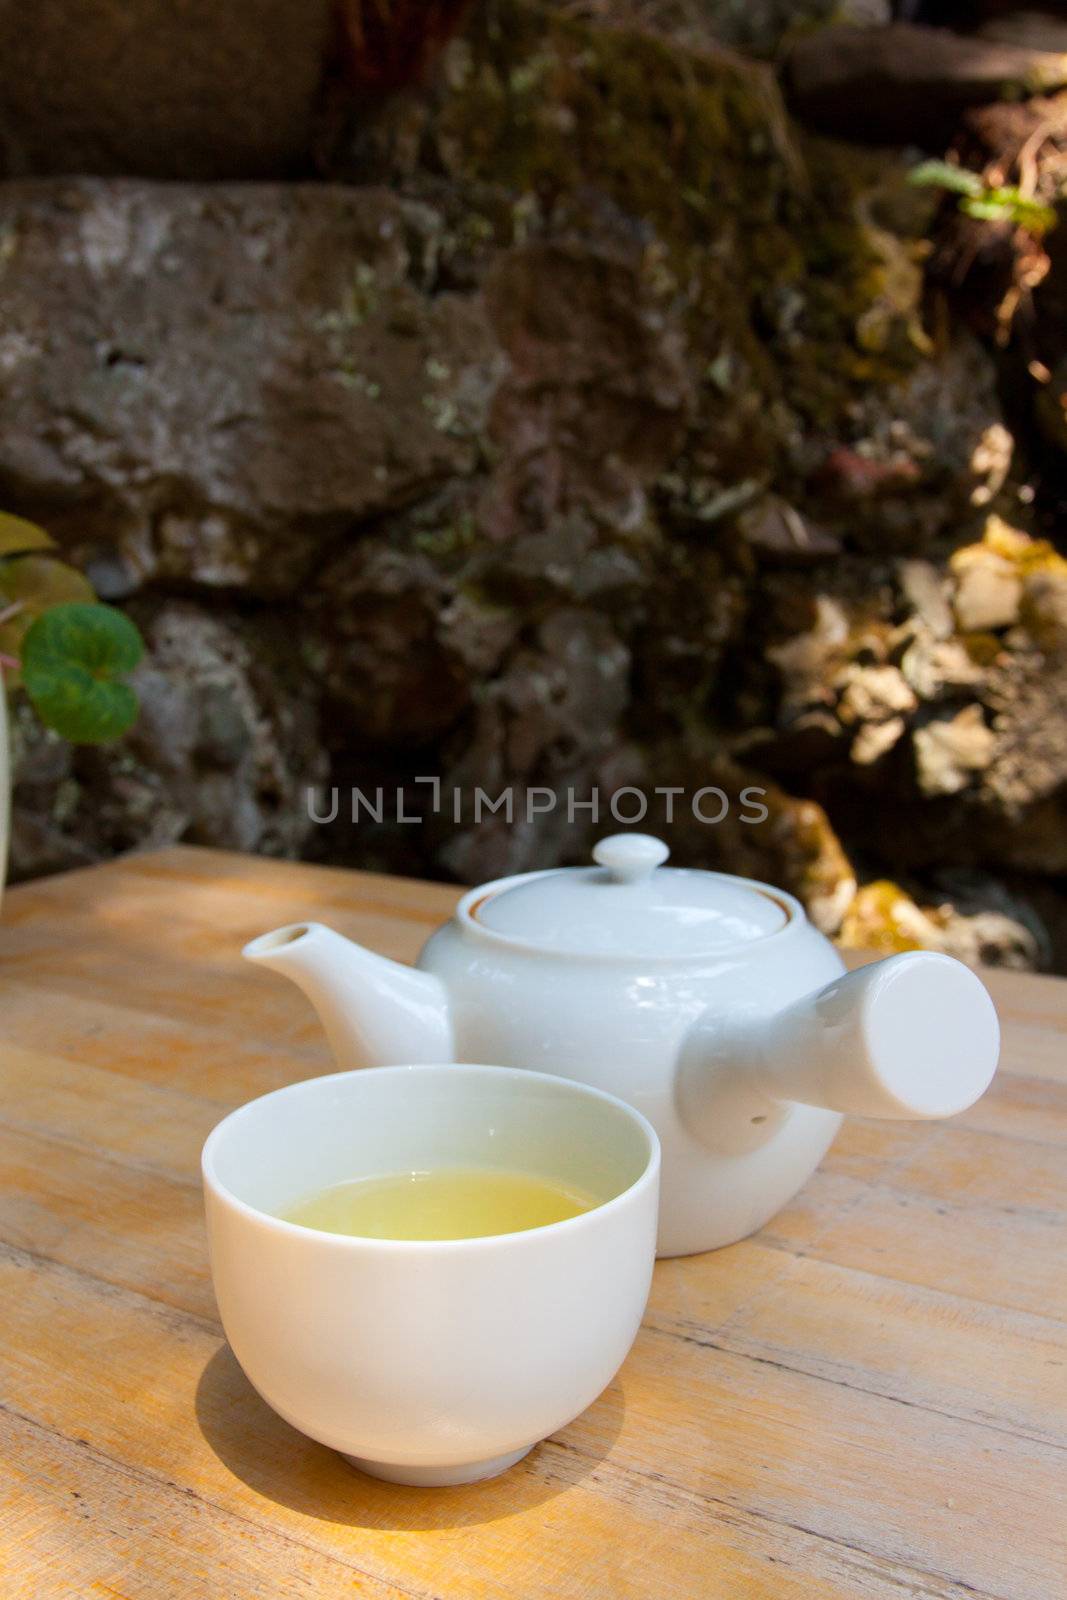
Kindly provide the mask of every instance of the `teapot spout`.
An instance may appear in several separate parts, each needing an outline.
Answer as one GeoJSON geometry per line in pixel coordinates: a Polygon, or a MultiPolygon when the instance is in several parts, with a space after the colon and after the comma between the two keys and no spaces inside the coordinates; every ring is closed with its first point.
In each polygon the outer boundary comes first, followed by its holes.
{"type": "Polygon", "coordinates": [[[376,955],[317,922],[287,925],[251,941],[241,952],[247,960],[279,970],[299,985],[317,1011],[339,1068],[451,1061],[454,1057],[451,1022],[445,987],[436,977],[376,955]]]}
{"type": "Polygon", "coordinates": [[[775,1131],[789,1102],[865,1117],[923,1120],[951,1117],[972,1105],[987,1090],[997,1067],[1000,1040],[998,1019],[991,998],[978,976],[957,960],[937,953],[916,951],[892,956],[844,975],[765,1020],[725,1029],[709,1016],[699,1019],[685,1041],[680,1061],[678,1093],[682,1116],[697,1134],[718,1147],[748,1146],[775,1131]]]}

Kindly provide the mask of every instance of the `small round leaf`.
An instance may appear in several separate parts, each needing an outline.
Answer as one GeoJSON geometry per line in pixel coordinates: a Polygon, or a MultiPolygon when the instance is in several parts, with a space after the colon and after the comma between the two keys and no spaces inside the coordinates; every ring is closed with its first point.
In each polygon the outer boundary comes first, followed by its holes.
{"type": "Polygon", "coordinates": [[[122,680],[138,664],[144,649],[137,627],[122,613],[106,605],[75,602],[53,607],[36,619],[24,637],[22,655],[23,683],[42,721],[63,737],[77,743],[99,743],[115,738],[132,725],[138,710],[136,695],[122,680]]]}

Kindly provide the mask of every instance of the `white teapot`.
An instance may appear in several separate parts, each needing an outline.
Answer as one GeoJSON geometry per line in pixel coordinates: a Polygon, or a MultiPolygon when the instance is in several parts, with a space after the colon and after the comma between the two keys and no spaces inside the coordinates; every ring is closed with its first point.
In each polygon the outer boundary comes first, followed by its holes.
{"type": "Polygon", "coordinates": [[[651,836],[632,833],[603,839],[594,849],[595,865],[507,877],[464,894],[451,920],[428,939],[414,969],[392,962],[315,923],[292,924],[250,942],[243,954],[296,980],[320,1013],[339,1067],[448,1061],[528,1067],[605,1088],[642,1110],[660,1133],[663,1159],[658,1253],[672,1257],[726,1245],[758,1229],[801,1188],[832,1142],[844,1114],[924,1120],[949,1116],[974,1103],[993,1078],[999,1050],[998,1018],[986,989],[971,970],[943,954],[909,951],[847,973],[836,949],[809,923],[798,900],[769,885],[711,872],[666,867],[667,846],[651,836]]]}

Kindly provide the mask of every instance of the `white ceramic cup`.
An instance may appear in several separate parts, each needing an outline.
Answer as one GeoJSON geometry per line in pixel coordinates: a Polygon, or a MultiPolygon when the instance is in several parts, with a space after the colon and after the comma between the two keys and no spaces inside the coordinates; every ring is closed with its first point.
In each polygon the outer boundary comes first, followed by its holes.
{"type": "Polygon", "coordinates": [[[648,1298],[655,1248],[659,1174],[659,1140],[645,1117],[611,1095],[562,1078],[497,1066],[446,1064],[365,1069],[298,1082],[245,1105],[216,1126],[204,1146],[202,1163],[213,1279],[224,1328],[234,1354],[257,1391],[286,1421],[374,1476],[408,1484],[443,1485],[475,1481],[502,1471],[585,1409],[612,1379],[633,1342],[648,1298]],[[280,1220],[280,1213],[317,1190],[347,1179],[442,1166],[490,1165],[574,1184],[603,1202],[580,1216],[521,1232],[453,1241],[388,1241],[331,1234],[280,1220]]]}

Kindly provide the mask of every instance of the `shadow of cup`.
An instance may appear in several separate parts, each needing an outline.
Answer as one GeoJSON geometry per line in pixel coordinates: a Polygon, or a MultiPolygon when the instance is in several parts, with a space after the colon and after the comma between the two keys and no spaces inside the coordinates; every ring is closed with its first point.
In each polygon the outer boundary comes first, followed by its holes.
{"type": "Polygon", "coordinates": [[[227,1344],[223,1343],[203,1368],[196,1392],[196,1416],[202,1436],[224,1466],[257,1494],[302,1515],[342,1525],[413,1531],[480,1525],[529,1510],[577,1485],[599,1467],[620,1432],[625,1414],[622,1388],[617,1378],[584,1414],[582,1447],[567,1437],[574,1431],[569,1426],[538,1446],[523,1460],[497,1478],[457,1488],[411,1488],[370,1479],[352,1468],[335,1452],[297,1432],[273,1412],[248,1381],[227,1344]]]}

